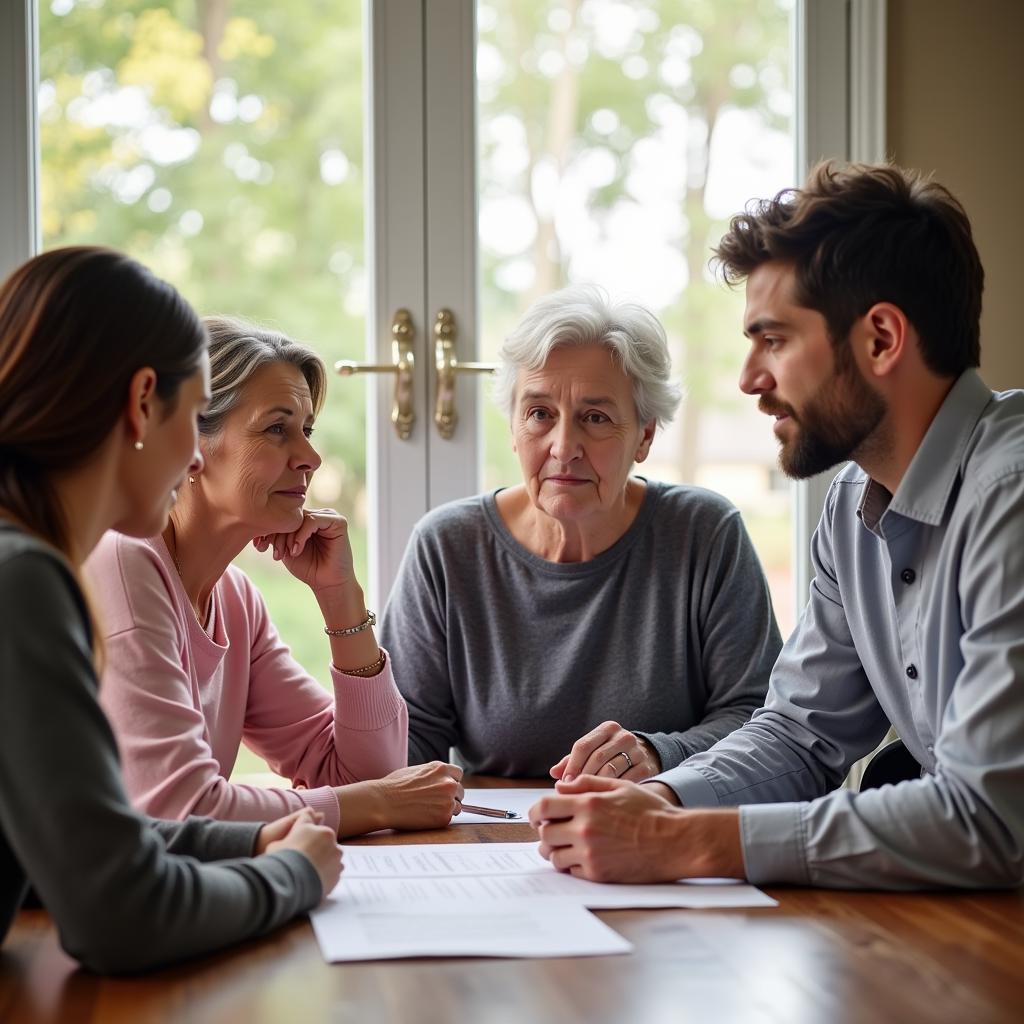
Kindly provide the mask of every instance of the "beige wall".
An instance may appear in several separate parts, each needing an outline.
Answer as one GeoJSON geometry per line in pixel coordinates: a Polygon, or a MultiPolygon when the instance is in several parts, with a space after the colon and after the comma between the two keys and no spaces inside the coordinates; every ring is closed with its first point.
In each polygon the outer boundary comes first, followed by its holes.
{"type": "Polygon", "coordinates": [[[1024,386],[1024,114],[1024,0],[888,0],[888,56],[887,147],[896,163],[932,172],[960,198],[969,213],[986,273],[982,334],[982,374],[991,387],[1001,389],[1024,386]]]}

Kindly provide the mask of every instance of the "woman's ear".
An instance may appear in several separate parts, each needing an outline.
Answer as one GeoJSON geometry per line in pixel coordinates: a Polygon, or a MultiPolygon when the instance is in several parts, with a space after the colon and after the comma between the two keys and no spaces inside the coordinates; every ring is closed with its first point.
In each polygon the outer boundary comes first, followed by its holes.
{"type": "Polygon", "coordinates": [[[130,381],[126,414],[126,424],[129,442],[134,443],[137,447],[144,442],[151,425],[157,414],[156,373],[151,367],[144,367],[135,372],[130,381]]]}
{"type": "Polygon", "coordinates": [[[652,420],[643,427],[643,434],[633,462],[641,463],[647,459],[656,429],[656,421],[652,420]]]}

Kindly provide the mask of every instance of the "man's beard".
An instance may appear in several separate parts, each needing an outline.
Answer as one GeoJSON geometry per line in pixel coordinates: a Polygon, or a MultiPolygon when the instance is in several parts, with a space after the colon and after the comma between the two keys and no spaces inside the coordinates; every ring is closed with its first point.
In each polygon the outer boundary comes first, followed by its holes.
{"type": "Polygon", "coordinates": [[[806,479],[853,458],[881,421],[887,410],[886,402],[863,380],[845,345],[837,346],[836,368],[817,395],[809,401],[798,416],[791,406],[763,396],[759,403],[761,412],[788,415],[797,428],[795,436],[788,442],[782,443],[778,463],[785,474],[796,479],[806,479]]]}

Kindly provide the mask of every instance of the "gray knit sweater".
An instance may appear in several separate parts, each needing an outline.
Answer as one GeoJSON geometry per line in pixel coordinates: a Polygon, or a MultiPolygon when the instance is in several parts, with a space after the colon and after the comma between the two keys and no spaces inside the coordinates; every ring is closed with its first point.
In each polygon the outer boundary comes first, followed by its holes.
{"type": "Polygon", "coordinates": [[[158,822],[133,812],[123,791],[114,737],[98,704],[88,616],[79,587],[61,559],[35,539],[0,520],[0,942],[6,934],[30,883],[56,922],[64,950],[87,966],[102,972],[136,971],[215,949],[268,931],[317,903],[322,893],[318,876],[309,860],[294,850],[250,860],[260,825],[191,818],[183,822],[158,822]]]}
{"type": "Polygon", "coordinates": [[[460,761],[473,772],[541,778],[580,736],[605,720],[615,720],[650,739],[667,770],[744,724],[764,700],[769,674],[781,646],[765,579],[737,510],[721,496],[696,487],[673,486],[651,481],[633,525],[612,547],[586,563],[554,563],[535,556],[516,541],[500,518],[493,493],[457,501],[431,511],[415,528],[383,618],[382,643],[389,651],[397,684],[408,704],[410,763],[447,758],[453,745],[460,761]]]}

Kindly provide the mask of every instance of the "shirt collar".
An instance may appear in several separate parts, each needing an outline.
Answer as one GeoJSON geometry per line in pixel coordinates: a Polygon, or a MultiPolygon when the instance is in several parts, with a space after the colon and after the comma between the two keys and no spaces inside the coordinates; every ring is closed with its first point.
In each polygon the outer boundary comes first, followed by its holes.
{"type": "Polygon", "coordinates": [[[992,392],[973,369],[968,369],[958,378],[933,419],[894,495],[876,481],[868,478],[863,491],[858,512],[865,526],[875,532],[880,519],[888,510],[931,526],[942,522],[952,489],[960,471],[964,452],[984,410],[992,399],[992,392]]]}

